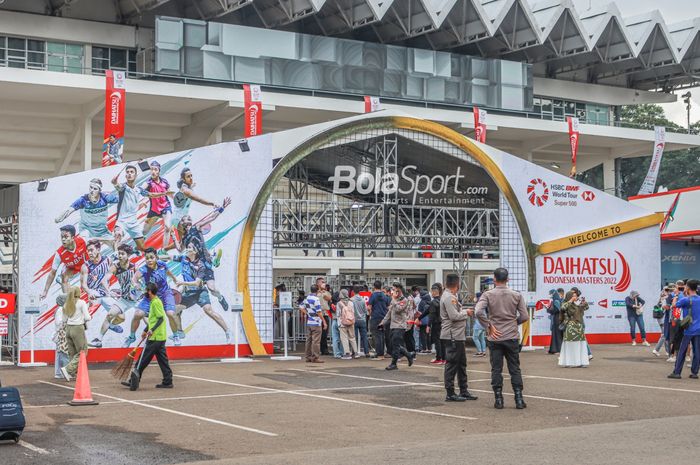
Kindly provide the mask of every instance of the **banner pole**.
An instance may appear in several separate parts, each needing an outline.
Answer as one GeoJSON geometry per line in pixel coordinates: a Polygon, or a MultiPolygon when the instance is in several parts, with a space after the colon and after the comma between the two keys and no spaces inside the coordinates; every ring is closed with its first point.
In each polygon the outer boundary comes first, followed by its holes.
{"type": "Polygon", "coordinates": [[[24,367],[40,367],[47,366],[47,363],[41,362],[35,362],[35,317],[32,313],[30,320],[31,327],[30,334],[30,363],[18,363],[17,366],[24,367]]]}
{"type": "Polygon", "coordinates": [[[271,357],[271,360],[285,361],[292,360],[300,360],[302,357],[288,355],[288,346],[289,342],[288,329],[288,315],[293,309],[291,304],[292,298],[291,292],[287,291],[279,293],[279,306],[284,315],[283,331],[284,351],[284,356],[275,356],[271,357]]]}
{"type": "Polygon", "coordinates": [[[231,305],[231,311],[233,315],[233,325],[234,335],[233,339],[234,349],[234,358],[223,358],[219,361],[223,363],[247,363],[257,361],[250,358],[239,358],[239,319],[243,310],[243,293],[235,292],[233,298],[231,305]]]}

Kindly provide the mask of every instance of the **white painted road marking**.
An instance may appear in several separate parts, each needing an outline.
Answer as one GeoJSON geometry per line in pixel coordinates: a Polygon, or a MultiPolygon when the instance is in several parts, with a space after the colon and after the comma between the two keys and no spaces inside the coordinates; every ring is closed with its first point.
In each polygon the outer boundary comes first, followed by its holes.
{"type": "Polygon", "coordinates": [[[42,448],[33,445],[23,440],[20,440],[18,444],[21,446],[26,448],[34,452],[36,452],[42,455],[46,455],[50,454],[50,452],[42,448]]]}
{"type": "MultiPolygon", "coordinates": [[[[277,434],[266,431],[248,427],[231,423],[178,411],[152,405],[142,402],[125,399],[100,393],[93,393],[93,395],[144,407],[169,413],[203,421],[215,424],[234,428],[242,430],[267,436],[276,437],[277,434]]],[[[38,381],[41,383],[59,387],[64,389],[73,390],[72,387],[44,381],[38,381]]]]}

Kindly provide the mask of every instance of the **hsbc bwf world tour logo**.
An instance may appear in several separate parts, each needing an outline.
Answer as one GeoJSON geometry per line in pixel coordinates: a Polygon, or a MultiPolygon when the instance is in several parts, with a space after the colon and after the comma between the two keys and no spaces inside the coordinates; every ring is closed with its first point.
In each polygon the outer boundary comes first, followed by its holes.
{"type": "Polygon", "coordinates": [[[540,207],[544,205],[548,201],[550,193],[549,189],[545,181],[541,179],[537,178],[531,180],[527,188],[527,194],[529,202],[533,205],[540,207]]]}

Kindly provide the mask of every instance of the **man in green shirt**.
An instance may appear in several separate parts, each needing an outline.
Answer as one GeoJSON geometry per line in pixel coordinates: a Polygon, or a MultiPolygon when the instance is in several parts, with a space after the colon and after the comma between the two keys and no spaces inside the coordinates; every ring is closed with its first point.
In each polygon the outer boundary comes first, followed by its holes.
{"type": "Polygon", "coordinates": [[[131,392],[138,389],[141,377],[154,355],[162,372],[163,378],[162,383],[156,385],[156,388],[173,388],[172,371],[170,367],[165,347],[167,336],[165,321],[165,313],[162,301],[157,297],[158,289],[156,283],[149,283],[146,288],[146,293],[150,302],[150,306],[148,316],[148,326],[142,337],[147,338],[145,347],[141,356],[135,367],[132,371],[130,381],[121,383],[130,387],[131,392]]]}

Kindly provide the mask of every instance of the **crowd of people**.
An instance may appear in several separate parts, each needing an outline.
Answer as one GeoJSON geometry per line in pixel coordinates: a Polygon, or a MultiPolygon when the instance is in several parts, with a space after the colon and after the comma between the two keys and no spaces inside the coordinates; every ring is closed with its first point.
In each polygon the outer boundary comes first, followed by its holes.
{"type": "Polygon", "coordinates": [[[340,359],[367,357],[373,360],[389,359],[386,371],[398,370],[398,361],[404,357],[411,368],[418,353],[436,353],[430,363],[444,366],[444,383],[447,402],[460,402],[478,399],[468,391],[466,343],[468,319],[475,319],[475,338],[478,342],[476,357],[484,357],[489,346],[492,369],[492,384],[496,409],[504,408],[502,366],[505,360],[510,374],[517,409],[526,408],[523,396],[523,384],[519,360],[520,343],[518,326],[528,320],[528,314],[523,296],[507,287],[508,271],[499,267],[494,273],[495,288],[480,295],[474,307],[464,307],[458,297],[460,282],[457,274],[447,275],[445,285],[434,283],[429,290],[415,287],[408,292],[401,283],[395,282],[386,287],[381,281],[374,281],[372,293],[359,284],[334,292],[327,284],[325,278],[318,278],[308,294],[298,301],[300,311],[305,321],[307,333],[304,359],[309,363],[325,363],[320,357],[325,354],[340,359]],[[326,331],[330,331],[331,347],[324,347],[326,331]],[[368,326],[374,348],[371,353],[367,330],[368,326]]]}

